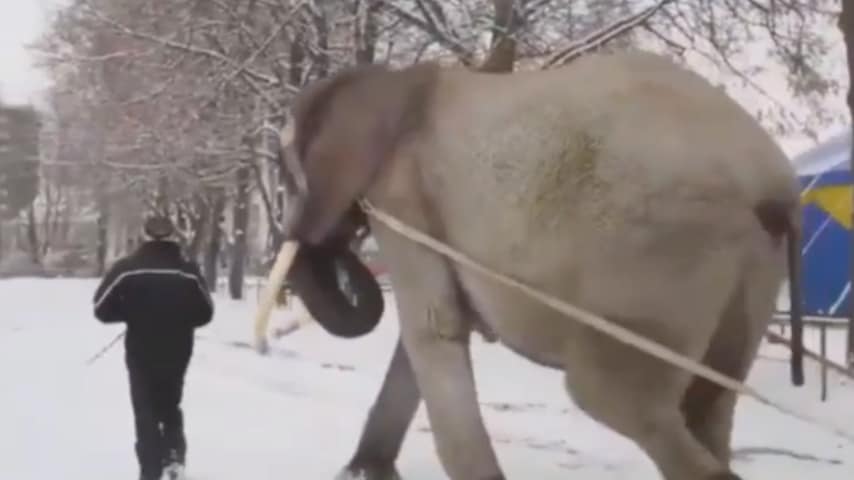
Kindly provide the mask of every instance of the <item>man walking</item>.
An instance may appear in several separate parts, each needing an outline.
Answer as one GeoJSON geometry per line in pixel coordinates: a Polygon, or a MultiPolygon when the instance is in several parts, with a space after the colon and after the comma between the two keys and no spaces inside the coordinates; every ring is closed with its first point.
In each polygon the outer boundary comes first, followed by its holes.
{"type": "Polygon", "coordinates": [[[168,479],[180,479],[183,475],[187,448],[181,404],[185,376],[193,350],[195,329],[210,323],[214,311],[213,304],[197,264],[183,257],[179,244],[169,239],[175,230],[167,217],[153,216],[144,223],[144,232],[148,238],[130,255],[117,261],[105,275],[94,296],[94,315],[103,323],[126,323],[125,359],[128,370],[136,436],[135,448],[140,468],[140,480],[160,480],[165,470],[168,479]]]}

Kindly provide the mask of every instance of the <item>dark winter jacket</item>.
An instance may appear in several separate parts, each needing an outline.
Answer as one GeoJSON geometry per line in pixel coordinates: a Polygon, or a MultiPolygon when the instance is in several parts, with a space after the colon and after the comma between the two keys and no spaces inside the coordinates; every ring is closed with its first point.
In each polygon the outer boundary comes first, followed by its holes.
{"type": "Polygon", "coordinates": [[[212,301],[197,264],[183,257],[178,243],[169,241],[155,240],[144,243],[131,255],[117,261],[105,275],[97,289],[94,298],[94,314],[101,322],[108,323],[124,322],[127,326],[125,341],[126,355],[130,359],[169,363],[187,361],[192,354],[194,329],[210,323],[214,310],[212,301]]]}

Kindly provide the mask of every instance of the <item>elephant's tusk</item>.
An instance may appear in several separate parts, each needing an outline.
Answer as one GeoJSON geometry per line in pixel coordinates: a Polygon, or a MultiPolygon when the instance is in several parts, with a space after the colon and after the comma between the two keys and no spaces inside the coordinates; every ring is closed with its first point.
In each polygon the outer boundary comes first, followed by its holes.
{"type": "Polygon", "coordinates": [[[257,351],[262,354],[266,354],[269,349],[267,338],[267,329],[271,312],[276,300],[276,295],[283,284],[286,275],[292,264],[298,249],[299,245],[296,241],[287,241],[282,244],[267,280],[255,318],[254,325],[254,346],[257,351]]]}

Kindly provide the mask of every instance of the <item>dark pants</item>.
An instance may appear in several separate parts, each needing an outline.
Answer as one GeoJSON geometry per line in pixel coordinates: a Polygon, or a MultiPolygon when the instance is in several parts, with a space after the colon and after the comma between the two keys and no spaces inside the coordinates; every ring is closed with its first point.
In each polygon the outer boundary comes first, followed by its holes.
{"type": "Polygon", "coordinates": [[[184,433],[183,414],[180,405],[183,391],[184,379],[189,359],[166,362],[163,358],[151,361],[129,357],[127,361],[130,383],[130,390],[134,416],[136,441],[135,448],[141,471],[141,478],[156,480],[160,478],[164,465],[176,461],[185,464],[187,444],[184,433]]]}

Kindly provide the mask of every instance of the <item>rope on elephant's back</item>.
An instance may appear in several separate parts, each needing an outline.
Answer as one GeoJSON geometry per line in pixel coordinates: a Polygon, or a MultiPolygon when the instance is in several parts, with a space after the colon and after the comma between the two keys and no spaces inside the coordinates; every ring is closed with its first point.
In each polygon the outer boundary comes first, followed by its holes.
{"type": "Polygon", "coordinates": [[[480,264],[472,259],[378,209],[365,199],[360,202],[363,210],[391,229],[415,242],[433,250],[474,271],[513,288],[558,311],[618,340],[641,350],[673,365],[704,378],[727,389],[750,397],[787,415],[818,426],[836,435],[854,443],[854,433],[822,421],[822,420],[773,400],[747,385],[712,369],[667,347],[596,315],[578,308],[558,298],[542,292],[480,264]]]}

